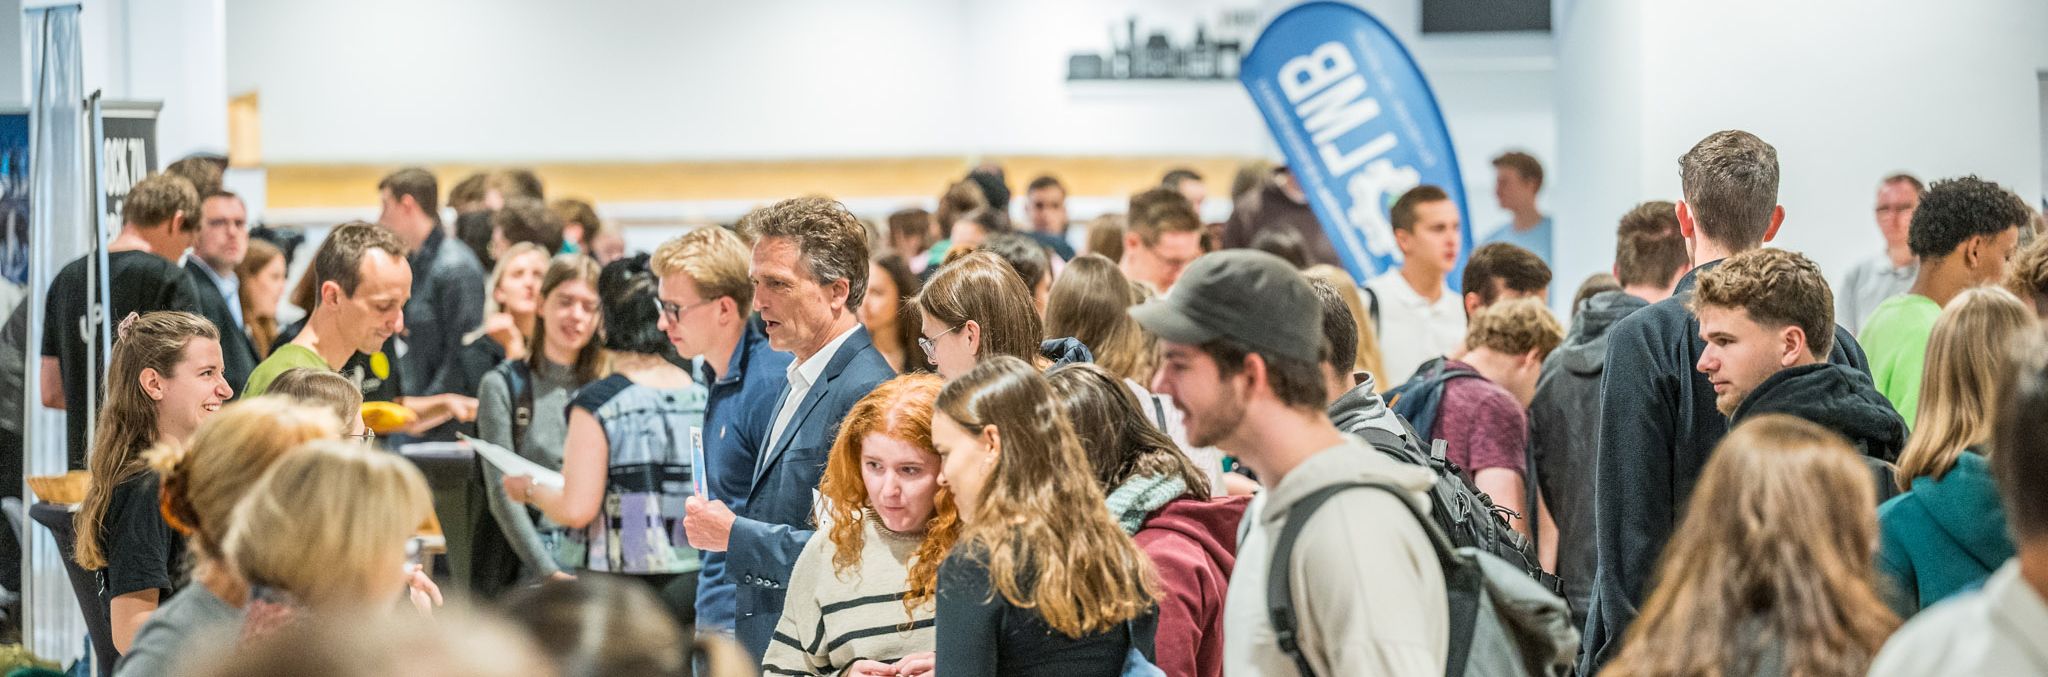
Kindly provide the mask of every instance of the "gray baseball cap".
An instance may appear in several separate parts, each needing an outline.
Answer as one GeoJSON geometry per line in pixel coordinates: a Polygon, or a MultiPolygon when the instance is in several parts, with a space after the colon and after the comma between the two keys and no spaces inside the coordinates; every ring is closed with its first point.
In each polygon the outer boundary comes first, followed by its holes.
{"type": "Polygon", "coordinates": [[[1282,258],[1256,250],[1234,249],[1201,256],[1188,267],[1167,296],[1129,309],[1129,314],[1147,330],[1173,343],[1198,344],[1225,337],[1261,352],[1311,362],[1321,360],[1321,307],[1316,296],[1302,275],[1282,258]]]}

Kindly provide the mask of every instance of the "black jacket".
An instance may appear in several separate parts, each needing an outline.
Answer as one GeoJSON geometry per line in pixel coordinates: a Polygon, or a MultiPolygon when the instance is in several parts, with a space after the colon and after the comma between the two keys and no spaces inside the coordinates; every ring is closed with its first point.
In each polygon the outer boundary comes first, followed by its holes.
{"type": "Polygon", "coordinates": [[[1559,549],[1556,574],[1564,581],[1564,594],[1571,608],[1575,627],[1584,627],[1595,574],[1594,517],[1594,468],[1600,421],[1600,383],[1606,363],[1607,333],[1619,320],[1650,305],[1647,301],[1617,290],[1592,296],[1578,309],[1565,342],[1545,359],[1529,412],[1532,452],[1537,481],[1558,530],[1559,549]]]}
{"type": "Polygon", "coordinates": [[[1899,493],[1891,464],[1896,461],[1906,442],[1908,432],[1903,419],[1864,372],[1830,363],[1822,363],[1783,370],[1765,380],[1740,403],[1730,420],[1732,425],[1762,414],[1786,414],[1810,421],[1844,436],[1862,453],[1871,471],[1879,502],[1899,493]]]}
{"type": "MultiPolygon", "coordinates": [[[[1579,665],[1580,675],[1594,674],[1619,651],[1623,636],[1649,591],[1647,582],[1710,453],[1727,431],[1727,419],[1717,410],[1711,382],[1695,368],[1704,348],[1697,320],[1687,308],[1698,274],[1719,264],[1715,262],[1697,267],[1681,280],[1673,297],[1624,317],[1609,331],[1606,365],[1603,375],[1594,498],[1597,571],[1579,665]]],[[[1838,325],[1830,362],[1868,373],[1868,360],[1852,336],[1838,325]]]]}
{"type": "Polygon", "coordinates": [[[1786,369],[1766,379],[1739,404],[1730,420],[1732,425],[1758,415],[1773,413],[1787,414],[1807,420],[1842,434],[1866,456],[1889,462],[1895,462],[1906,441],[1907,432],[1903,419],[1874,385],[1868,373],[1830,363],[1820,363],[1786,369]]]}
{"type": "Polygon", "coordinates": [[[253,345],[244,325],[236,322],[225,298],[215,284],[210,272],[202,269],[203,263],[195,259],[186,260],[185,266],[194,290],[200,314],[214,324],[220,335],[220,345],[224,362],[224,375],[238,398],[259,361],[253,345]]]}

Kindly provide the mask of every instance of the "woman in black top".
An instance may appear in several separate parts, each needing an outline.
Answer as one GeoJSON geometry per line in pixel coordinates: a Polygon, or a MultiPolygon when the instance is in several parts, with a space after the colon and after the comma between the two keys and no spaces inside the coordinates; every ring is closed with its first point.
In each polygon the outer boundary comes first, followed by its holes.
{"type": "Polygon", "coordinates": [[[76,563],[97,573],[102,602],[109,606],[113,650],[124,652],[143,623],[180,583],[185,544],[163,518],[159,506],[159,477],[145,466],[144,453],[157,444],[180,445],[234,393],[226,381],[217,329],[203,317],[185,312],[155,312],[122,320],[107,373],[103,404],[92,447],[90,488],[74,518],[76,563]]]}
{"type": "Polygon", "coordinates": [[[1088,460],[1048,382],[1028,363],[1011,356],[989,356],[941,392],[932,424],[934,444],[943,459],[941,477],[967,526],[938,572],[936,661],[939,675],[1119,676],[1132,649],[1151,655],[1151,612],[1159,596],[1157,578],[1149,560],[1102,508],[1104,496],[1086,471],[1088,460]]]}

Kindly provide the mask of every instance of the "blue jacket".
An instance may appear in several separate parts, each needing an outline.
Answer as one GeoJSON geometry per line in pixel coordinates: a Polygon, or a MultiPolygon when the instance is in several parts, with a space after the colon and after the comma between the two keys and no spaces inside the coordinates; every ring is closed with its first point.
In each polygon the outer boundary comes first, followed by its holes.
{"type": "MultiPolygon", "coordinates": [[[[796,560],[814,531],[813,500],[841,422],[853,405],[896,374],[874,346],[865,327],[857,327],[827,364],[820,379],[807,393],[775,446],[766,449],[746,499],[731,532],[726,561],[726,577],[738,584],[736,637],[757,661],[765,654],[783,608],[788,582],[796,560]]],[[[772,430],[773,402],[762,412],[772,430]]]]}
{"type": "Polygon", "coordinates": [[[1973,450],[1958,454],[1954,466],[1940,478],[1922,477],[1913,480],[1910,491],[1886,502],[1879,508],[1880,546],[1876,564],[1893,586],[1887,599],[1903,618],[1952,595],[1979,585],[2016,553],[2008,532],[2007,521],[1987,459],[1973,450]]]}
{"type": "MultiPolygon", "coordinates": [[[[704,443],[706,480],[713,499],[726,502],[736,513],[744,509],[750,491],[759,447],[764,444],[774,417],[772,409],[787,380],[786,371],[793,355],[772,349],[762,331],[757,317],[749,321],[723,378],[717,378],[709,365],[701,365],[700,382],[710,384],[705,416],[704,443]]],[[[704,551],[696,602],[696,623],[702,628],[732,631],[736,618],[736,585],[726,574],[727,552],[704,551]]]]}
{"type": "MultiPolygon", "coordinates": [[[[1711,382],[1695,368],[1705,347],[1697,318],[1687,309],[1698,275],[1718,265],[1718,261],[1696,267],[1681,279],[1672,297],[1625,316],[1610,329],[1601,387],[1598,442],[1594,467],[1594,526],[1596,570],[1578,674],[1593,675],[1620,651],[1624,635],[1650,591],[1648,580],[1714,447],[1728,431],[1727,419],[1718,411],[1711,382]]],[[[1854,338],[1837,325],[1829,362],[1869,373],[1868,360],[1854,338]]]]}

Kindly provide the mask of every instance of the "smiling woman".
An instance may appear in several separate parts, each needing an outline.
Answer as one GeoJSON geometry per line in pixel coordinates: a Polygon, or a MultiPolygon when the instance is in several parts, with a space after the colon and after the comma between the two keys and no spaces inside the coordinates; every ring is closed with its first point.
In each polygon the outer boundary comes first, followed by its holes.
{"type": "Polygon", "coordinates": [[[91,483],[84,501],[74,517],[76,562],[83,568],[100,572],[101,602],[109,607],[112,629],[111,643],[116,652],[125,650],[144,621],[179,585],[185,544],[163,518],[158,506],[159,477],[147,468],[142,453],[157,444],[180,445],[233,394],[223,375],[223,361],[216,328],[204,318],[184,312],[156,312],[125,319],[107,371],[106,398],[91,452],[91,483]]]}
{"type": "Polygon", "coordinates": [[[942,383],[938,377],[926,374],[902,376],[884,383],[854,405],[843,421],[819,489],[827,501],[822,528],[830,538],[810,538],[794,567],[783,612],[763,666],[772,674],[928,675],[934,668],[934,599],[938,564],[955,542],[960,523],[951,499],[937,481],[940,460],[931,442],[932,407],[942,383]]]}

